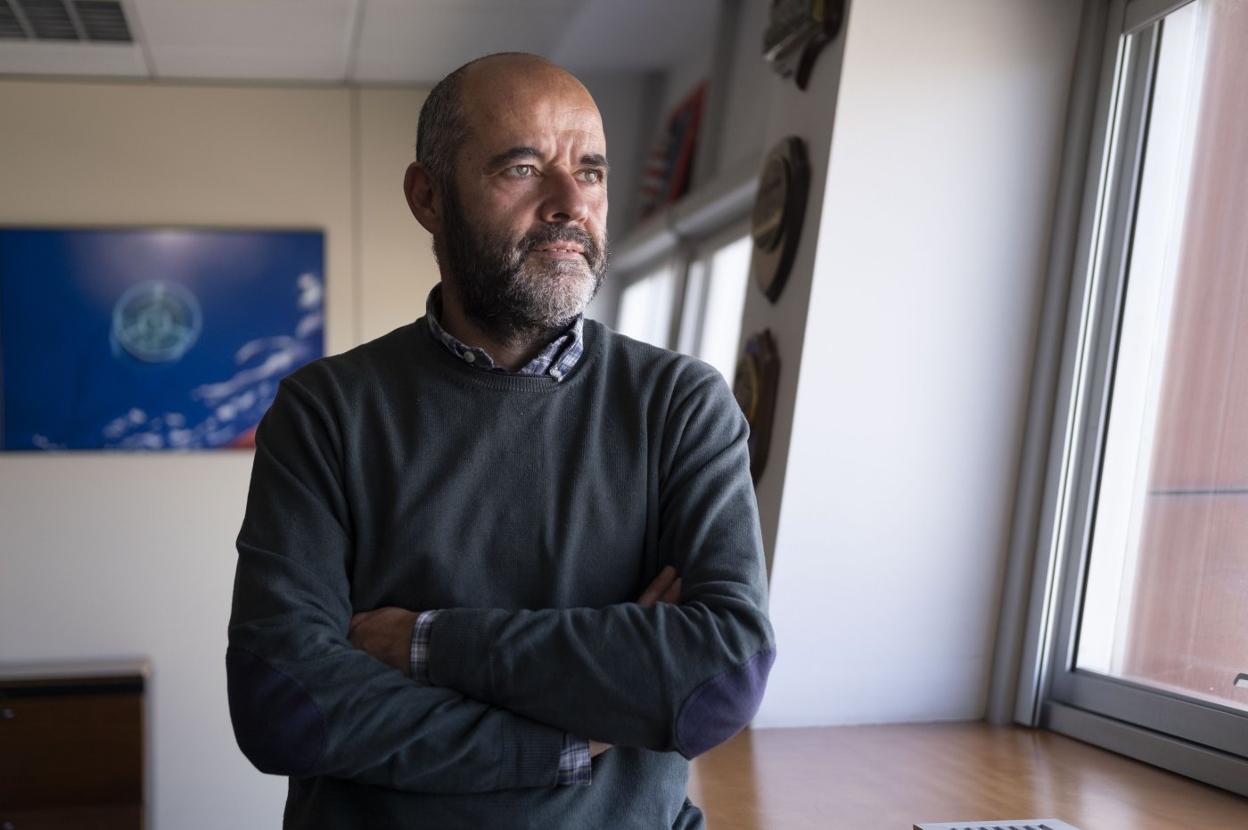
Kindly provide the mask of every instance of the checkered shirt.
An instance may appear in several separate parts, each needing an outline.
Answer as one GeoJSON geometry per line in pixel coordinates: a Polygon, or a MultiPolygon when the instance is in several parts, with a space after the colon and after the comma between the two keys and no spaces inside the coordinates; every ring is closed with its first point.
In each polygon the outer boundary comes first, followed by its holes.
{"type": "Polygon", "coordinates": [[[580,359],[584,352],[584,341],[583,337],[584,317],[579,315],[566,331],[544,347],[542,351],[527,364],[514,373],[496,364],[492,357],[483,349],[466,345],[443,329],[439,319],[442,308],[442,286],[440,282],[431,290],[426,303],[426,316],[431,334],[455,356],[475,367],[496,373],[537,376],[548,375],[557,382],[562,380],[580,359]]]}

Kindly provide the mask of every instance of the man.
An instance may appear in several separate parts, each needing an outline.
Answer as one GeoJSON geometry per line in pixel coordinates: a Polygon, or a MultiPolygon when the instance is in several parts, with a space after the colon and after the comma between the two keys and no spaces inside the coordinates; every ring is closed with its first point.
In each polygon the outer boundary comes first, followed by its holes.
{"type": "Polygon", "coordinates": [[[417,159],[404,186],[415,218],[431,233],[442,278],[419,321],[339,356],[315,362],[287,377],[257,433],[254,472],[242,530],[227,659],[231,713],[240,748],[261,771],[290,776],[285,826],[349,828],[685,828],[702,826],[701,814],[686,798],[688,760],[741,730],[756,710],[774,654],[744,420],[721,377],[704,363],[624,338],[581,314],[606,273],[607,162],[601,119],[592,98],[574,77],[534,56],[509,54],[473,61],[435,86],[420,115],[417,159]]]}

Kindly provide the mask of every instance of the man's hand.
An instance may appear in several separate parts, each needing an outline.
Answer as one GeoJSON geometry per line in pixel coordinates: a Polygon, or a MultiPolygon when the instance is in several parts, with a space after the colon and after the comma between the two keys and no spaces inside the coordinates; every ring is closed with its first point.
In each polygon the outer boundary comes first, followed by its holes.
{"type": "Polygon", "coordinates": [[[670,565],[663,568],[653,581],[643,592],[636,602],[644,608],[651,608],[660,602],[676,604],[680,600],[681,581],[675,569],[670,565]]]}
{"type": "Polygon", "coordinates": [[[405,675],[410,675],[411,661],[412,631],[418,613],[397,607],[384,607],[375,610],[354,614],[350,621],[348,636],[352,645],[380,661],[401,671],[405,675]]]}

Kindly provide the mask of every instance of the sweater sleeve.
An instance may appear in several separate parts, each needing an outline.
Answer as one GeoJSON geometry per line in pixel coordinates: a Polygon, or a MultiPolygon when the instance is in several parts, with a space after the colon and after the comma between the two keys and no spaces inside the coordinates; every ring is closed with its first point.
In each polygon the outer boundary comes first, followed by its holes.
{"type": "Polygon", "coordinates": [[[704,377],[670,414],[660,465],[659,542],[661,560],[675,565],[682,578],[681,603],[644,608],[632,602],[608,607],[514,611],[495,609],[446,609],[439,612],[430,632],[429,681],[576,734],[617,745],[678,752],[691,759],[737,733],[756,713],[775,653],[773,632],[766,615],[766,578],[757,508],[749,467],[747,423],[723,380],[717,375],[704,377]]]}
{"type": "Polygon", "coordinates": [[[238,559],[226,658],[230,712],[238,744],[250,761],[263,772],[298,777],[333,776],[406,791],[464,793],[556,784],[564,733],[445,688],[417,687],[402,673],[351,647],[347,635],[352,609],[348,572],[352,540],[348,502],[343,495],[337,430],[317,402],[293,380],[287,378],[257,431],[255,459],[244,522],[238,540],[238,559]]]}

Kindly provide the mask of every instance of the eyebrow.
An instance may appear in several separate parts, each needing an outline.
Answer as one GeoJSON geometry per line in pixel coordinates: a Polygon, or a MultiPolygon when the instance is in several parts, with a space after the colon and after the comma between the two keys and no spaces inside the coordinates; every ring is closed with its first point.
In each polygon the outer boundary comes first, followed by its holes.
{"type": "MultiPolygon", "coordinates": [[[[539,159],[543,156],[536,148],[528,146],[515,146],[490,158],[486,164],[487,169],[497,169],[517,160],[526,159],[539,159]]],[[[583,155],[580,159],[580,164],[600,167],[609,170],[609,163],[604,155],[595,153],[583,155]]]]}
{"type": "Polygon", "coordinates": [[[540,154],[536,148],[525,146],[517,146],[509,149],[492,157],[488,160],[486,165],[488,169],[495,169],[503,166],[513,161],[526,158],[540,158],[540,154]]]}

